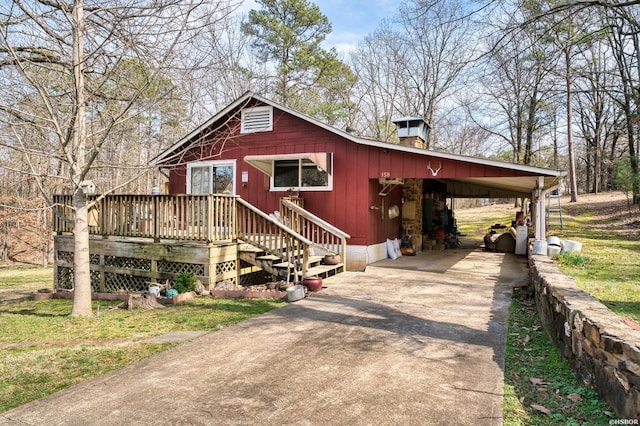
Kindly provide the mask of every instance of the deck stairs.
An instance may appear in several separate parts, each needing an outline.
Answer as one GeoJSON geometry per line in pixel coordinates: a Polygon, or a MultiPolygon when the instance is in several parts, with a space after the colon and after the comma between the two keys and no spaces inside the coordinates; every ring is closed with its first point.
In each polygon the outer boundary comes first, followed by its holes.
{"type": "Polygon", "coordinates": [[[238,241],[238,257],[244,264],[240,271],[255,272],[256,267],[281,280],[286,280],[290,282],[301,282],[302,278],[315,276],[325,278],[346,271],[346,241],[350,236],[314,215],[299,205],[285,199],[281,201],[280,210],[275,214],[266,214],[243,200],[238,199],[240,209],[238,214],[240,226],[238,241]],[[327,264],[324,260],[326,253],[340,254],[343,263],[327,264]]]}
{"type": "MultiPolygon", "coordinates": [[[[238,250],[238,255],[241,260],[253,266],[258,267],[279,279],[294,282],[300,282],[302,273],[296,268],[298,258],[290,259],[284,259],[280,256],[268,253],[264,250],[247,243],[240,243],[238,250]]],[[[308,268],[305,275],[326,278],[344,272],[344,264],[328,265],[323,262],[325,256],[314,255],[310,255],[308,261],[308,268]]],[[[287,257],[285,252],[284,257],[287,257]]]]}
{"type": "Polygon", "coordinates": [[[547,204],[546,215],[547,213],[546,222],[547,228],[554,226],[558,226],[563,230],[563,219],[561,201],[561,197],[557,190],[547,195],[547,204]]]}

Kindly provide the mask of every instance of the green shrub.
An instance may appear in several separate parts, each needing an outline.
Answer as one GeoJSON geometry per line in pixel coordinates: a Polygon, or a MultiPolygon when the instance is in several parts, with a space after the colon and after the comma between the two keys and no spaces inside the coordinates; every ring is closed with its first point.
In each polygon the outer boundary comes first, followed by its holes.
{"type": "Polygon", "coordinates": [[[578,267],[583,266],[589,262],[589,259],[577,252],[564,252],[566,253],[561,253],[555,256],[554,258],[559,261],[560,264],[574,266],[578,267]]]}
{"type": "Polygon", "coordinates": [[[190,292],[195,290],[197,280],[196,275],[190,272],[185,273],[181,273],[175,276],[175,283],[173,287],[179,294],[190,292]]]}

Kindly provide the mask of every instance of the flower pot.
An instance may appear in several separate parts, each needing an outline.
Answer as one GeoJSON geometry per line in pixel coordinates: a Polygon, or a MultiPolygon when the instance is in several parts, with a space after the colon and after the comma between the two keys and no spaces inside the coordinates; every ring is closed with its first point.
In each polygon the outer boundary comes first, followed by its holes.
{"type": "Polygon", "coordinates": [[[341,261],[341,256],[338,254],[326,254],[324,257],[324,263],[328,265],[336,265],[340,263],[341,261]]]}
{"type": "Polygon", "coordinates": [[[303,280],[303,285],[311,292],[317,292],[321,290],[322,286],[322,278],[318,277],[305,277],[303,280]]]}

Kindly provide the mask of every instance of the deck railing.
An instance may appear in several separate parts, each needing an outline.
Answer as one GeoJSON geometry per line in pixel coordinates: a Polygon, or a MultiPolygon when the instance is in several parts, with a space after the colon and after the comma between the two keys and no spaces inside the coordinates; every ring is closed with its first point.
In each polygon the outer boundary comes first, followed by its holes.
{"type": "Polygon", "coordinates": [[[298,234],[284,223],[263,212],[240,198],[237,200],[239,239],[263,250],[269,254],[277,256],[284,261],[289,263],[291,270],[291,274],[296,273],[300,276],[305,277],[308,267],[310,248],[314,243],[298,234]]]}
{"type": "Polygon", "coordinates": [[[299,197],[295,196],[287,196],[281,198],[281,202],[285,200],[298,206],[299,207],[304,208],[304,198],[299,197]]]}
{"type": "MultiPolygon", "coordinates": [[[[157,240],[169,240],[207,242],[241,240],[257,247],[289,263],[298,275],[305,276],[308,266],[310,252],[312,247],[341,255],[346,265],[346,240],[350,236],[301,208],[301,199],[282,199],[280,220],[265,213],[238,197],[228,195],[208,194],[204,195],[122,195],[90,196],[89,201],[93,204],[88,213],[89,232],[93,235],[150,238],[157,240]]],[[[55,195],[55,209],[53,229],[57,234],[73,232],[72,195],[55,195]]]]}
{"type": "Polygon", "coordinates": [[[328,253],[341,254],[341,262],[346,265],[346,254],[347,240],[350,235],[316,216],[284,197],[281,201],[281,217],[285,224],[286,224],[298,234],[313,242],[314,247],[318,247],[328,253]]]}
{"type": "MultiPolygon", "coordinates": [[[[236,196],[209,194],[207,195],[122,195],[90,196],[89,201],[95,203],[89,210],[88,215],[89,233],[95,235],[151,238],[160,239],[202,241],[207,242],[237,239],[236,196]]],[[[72,200],[70,195],[55,195],[54,199],[56,213],[54,217],[54,232],[60,233],[73,232],[73,217],[72,200]]]]}

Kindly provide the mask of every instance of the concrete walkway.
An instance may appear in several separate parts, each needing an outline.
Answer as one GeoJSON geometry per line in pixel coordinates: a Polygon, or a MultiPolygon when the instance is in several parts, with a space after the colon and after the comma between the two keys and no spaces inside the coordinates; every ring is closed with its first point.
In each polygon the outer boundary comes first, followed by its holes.
{"type": "Polygon", "coordinates": [[[323,291],[277,310],[212,333],[208,333],[137,364],[72,387],[51,396],[0,414],[0,424],[21,425],[156,425],[412,425],[445,424],[502,425],[504,347],[511,281],[527,277],[526,259],[509,254],[458,249],[382,261],[368,267],[365,273],[349,272],[325,280],[323,291]]]}

